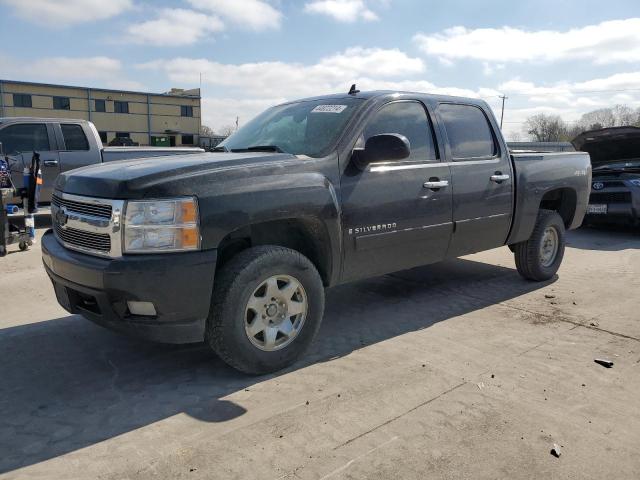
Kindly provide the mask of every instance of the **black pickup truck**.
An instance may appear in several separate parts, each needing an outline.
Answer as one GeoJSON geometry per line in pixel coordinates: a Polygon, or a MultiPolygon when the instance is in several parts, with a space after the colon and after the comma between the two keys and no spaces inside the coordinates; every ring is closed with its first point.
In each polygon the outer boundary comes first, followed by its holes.
{"type": "Polygon", "coordinates": [[[321,324],[326,287],[506,245],[514,251],[517,269],[527,280],[544,281],[554,276],[563,258],[565,230],[580,226],[587,206],[591,177],[590,161],[587,153],[510,154],[489,107],[481,100],[414,93],[353,91],[348,94],[319,97],[287,103],[268,109],[218,146],[216,152],[172,157],[171,161],[125,160],[75,170],[58,176],[52,205],[53,229],[44,234],[42,246],[44,264],[61,306],[104,326],[158,341],[177,343],[206,341],[230,365],[245,372],[257,374],[278,370],[293,363],[309,345],[321,324]]]}

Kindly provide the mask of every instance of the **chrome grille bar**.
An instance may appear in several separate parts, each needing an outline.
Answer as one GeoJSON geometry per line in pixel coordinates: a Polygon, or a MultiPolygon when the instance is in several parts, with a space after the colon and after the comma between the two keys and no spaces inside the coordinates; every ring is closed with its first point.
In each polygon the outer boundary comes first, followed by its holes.
{"type": "Polygon", "coordinates": [[[95,216],[96,217],[105,218],[109,219],[111,217],[112,209],[112,205],[86,203],[68,200],[61,198],[57,195],[52,195],[52,203],[58,207],[65,207],[68,211],[95,216]]]}
{"type": "Polygon", "coordinates": [[[51,207],[52,221],[54,233],[59,242],[70,249],[102,257],[118,257],[122,255],[121,236],[121,218],[124,208],[124,200],[112,200],[74,195],[56,191],[53,196],[51,207]]]}

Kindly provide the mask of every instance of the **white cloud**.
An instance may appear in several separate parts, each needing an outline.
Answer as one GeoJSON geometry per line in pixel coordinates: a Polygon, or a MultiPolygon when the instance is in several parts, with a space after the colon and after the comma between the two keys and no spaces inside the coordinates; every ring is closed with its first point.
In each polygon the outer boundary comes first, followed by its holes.
{"type": "Polygon", "coordinates": [[[194,44],[198,41],[224,29],[224,25],[219,18],[190,10],[165,8],[160,10],[154,19],[137,24],[133,24],[127,27],[127,39],[135,43],[159,46],[181,46],[194,44]]]}
{"type": "Polygon", "coordinates": [[[423,52],[447,61],[462,59],[472,59],[489,62],[505,62],[587,60],[597,64],[620,62],[640,62],[640,18],[630,18],[623,20],[607,21],[594,25],[563,31],[542,30],[530,31],[511,27],[470,29],[460,26],[454,27],[435,34],[416,34],[414,40],[423,52]]]}
{"type": "Polygon", "coordinates": [[[120,60],[102,56],[84,57],[79,58],[65,57],[47,57],[35,61],[28,67],[35,71],[44,72],[51,77],[66,78],[76,78],[80,79],[93,78],[112,77],[122,72],[122,65],[120,60]]]}
{"type": "Polygon", "coordinates": [[[2,58],[3,72],[6,76],[26,81],[60,83],[82,86],[92,86],[106,88],[134,90],[145,90],[146,88],[142,83],[126,78],[123,66],[120,60],[103,56],[93,57],[46,57],[27,62],[8,57],[2,58]]]}
{"type": "Polygon", "coordinates": [[[211,14],[218,15],[231,22],[239,26],[255,30],[279,29],[282,17],[282,13],[271,5],[263,0],[187,0],[194,8],[210,12],[211,14]]]}
{"type": "Polygon", "coordinates": [[[337,91],[347,91],[351,83],[355,82],[362,78],[404,78],[425,72],[424,63],[418,58],[413,58],[396,49],[387,49],[353,47],[337,54],[322,59],[315,64],[309,65],[273,61],[238,64],[225,64],[203,59],[180,58],[153,61],[138,66],[143,69],[164,71],[171,81],[186,84],[197,84],[200,73],[203,73],[203,83],[236,91],[244,96],[279,97],[293,98],[337,91]]]}
{"type": "Polygon", "coordinates": [[[5,0],[0,0],[0,2],[13,8],[18,15],[31,22],[51,27],[64,26],[111,18],[133,7],[132,0],[5,0]]]}
{"type": "MultiPolygon", "coordinates": [[[[514,79],[503,83],[497,86],[497,90],[505,93],[508,97],[505,113],[505,134],[509,138],[515,133],[521,133],[526,118],[537,113],[543,113],[559,115],[566,121],[570,123],[578,120],[582,114],[599,108],[608,107],[621,103],[636,107],[640,105],[640,71],[615,74],[607,77],[575,82],[559,82],[547,85],[538,85],[532,82],[519,79],[514,79]]],[[[499,112],[499,105],[493,102],[494,111],[499,112]]]]}
{"type": "Polygon", "coordinates": [[[305,4],[304,10],[309,13],[320,14],[327,15],[340,22],[352,23],[358,20],[373,21],[378,20],[378,16],[371,10],[367,6],[363,0],[315,0],[305,4]]]}
{"type": "Polygon", "coordinates": [[[269,107],[282,103],[287,99],[280,97],[275,97],[255,99],[237,98],[217,98],[205,96],[202,99],[202,123],[213,128],[215,132],[224,126],[235,125],[236,116],[238,117],[239,125],[243,125],[251,119],[269,107]]]}

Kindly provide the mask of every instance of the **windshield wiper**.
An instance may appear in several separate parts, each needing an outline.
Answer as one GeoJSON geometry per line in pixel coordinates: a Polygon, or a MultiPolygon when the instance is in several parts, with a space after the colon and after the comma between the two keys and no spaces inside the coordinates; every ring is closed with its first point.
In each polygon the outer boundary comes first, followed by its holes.
{"type": "Polygon", "coordinates": [[[232,152],[257,151],[273,152],[282,153],[286,153],[281,148],[276,145],[256,145],[245,148],[231,149],[232,152]]]}
{"type": "Polygon", "coordinates": [[[213,152],[229,152],[230,150],[225,146],[217,146],[212,149],[213,152]]]}

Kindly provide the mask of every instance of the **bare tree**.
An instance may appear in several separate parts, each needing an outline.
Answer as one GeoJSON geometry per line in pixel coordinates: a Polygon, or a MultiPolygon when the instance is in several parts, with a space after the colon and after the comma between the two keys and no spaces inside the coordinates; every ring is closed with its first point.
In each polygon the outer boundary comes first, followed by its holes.
{"type": "Polygon", "coordinates": [[[542,142],[549,142],[564,141],[568,139],[568,128],[566,123],[557,115],[549,115],[540,113],[527,118],[525,122],[524,129],[525,133],[529,135],[532,140],[542,142]]]}
{"type": "Polygon", "coordinates": [[[234,133],[236,129],[234,125],[229,124],[221,127],[217,129],[217,134],[225,137],[229,136],[233,133],[234,133]]]}
{"type": "Polygon", "coordinates": [[[215,135],[213,129],[206,125],[201,125],[200,130],[200,136],[211,137],[215,135]]]}
{"type": "Polygon", "coordinates": [[[627,105],[619,104],[612,107],[595,110],[584,114],[578,122],[578,125],[584,130],[592,130],[620,126],[638,125],[640,118],[640,110],[634,110],[627,105]]]}

